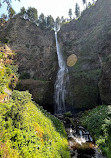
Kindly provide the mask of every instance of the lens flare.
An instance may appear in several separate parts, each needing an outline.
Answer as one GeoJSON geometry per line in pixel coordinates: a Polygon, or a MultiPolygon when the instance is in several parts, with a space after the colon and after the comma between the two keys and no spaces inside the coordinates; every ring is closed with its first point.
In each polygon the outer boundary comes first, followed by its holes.
{"type": "Polygon", "coordinates": [[[70,67],[74,66],[76,64],[77,60],[77,56],[74,54],[70,55],[67,59],[67,65],[70,67]]]}

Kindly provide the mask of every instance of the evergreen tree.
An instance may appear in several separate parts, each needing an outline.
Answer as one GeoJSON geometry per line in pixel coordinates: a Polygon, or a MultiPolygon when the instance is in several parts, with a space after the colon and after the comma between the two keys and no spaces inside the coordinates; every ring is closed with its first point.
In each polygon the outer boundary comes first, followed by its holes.
{"type": "Polygon", "coordinates": [[[47,28],[50,29],[54,28],[54,20],[52,16],[50,14],[47,18],[47,28]]]}
{"type": "Polygon", "coordinates": [[[37,22],[38,18],[38,16],[37,9],[30,7],[29,7],[26,13],[28,17],[29,20],[35,23],[37,22]]]}
{"type": "Polygon", "coordinates": [[[55,21],[55,29],[58,30],[60,29],[61,24],[61,20],[58,16],[55,21]]]}
{"type": "Polygon", "coordinates": [[[78,4],[79,3],[76,3],[75,8],[75,14],[77,18],[80,16],[80,8],[78,4]]]}
{"type": "Polygon", "coordinates": [[[15,11],[11,6],[8,11],[9,17],[10,18],[11,18],[15,15],[15,11]]]}
{"type": "MultiPolygon", "coordinates": [[[[7,7],[8,11],[11,7],[11,0],[0,0],[0,8],[2,5],[2,3],[6,3],[7,5],[7,7]]],[[[21,0],[17,0],[19,1],[21,0]]]]}
{"type": "Polygon", "coordinates": [[[95,1],[95,0],[92,0],[94,5],[95,1]]]}
{"type": "Polygon", "coordinates": [[[2,14],[1,17],[2,18],[5,20],[7,19],[7,15],[6,14],[2,14]]]}
{"type": "Polygon", "coordinates": [[[66,20],[62,15],[61,20],[61,24],[62,26],[65,22],[66,24],[66,20]]]}
{"type": "Polygon", "coordinates": [[[6,22],[7,16],[8,15],[2,14],[0,20],[0,25],[2,25],[6,22]]]}
{"type": "Polygon", "coordinates": [[[86,7],[87,9],[87,0],[83,0],[83,5],[85,5],[86,3],[86,7]]]}
{"type": "Polygon", "coordinates": [[[69,15],[70,20],[72,20],[72,9],[69,9],[68,15],[69,15]]]}
{"type": "Polygon", "coordinates": [[[46,18],[42,12],[39,17],[38,23],[39,23],[40,28],[45,29],[47,25],[46,20],[46,18]]]}
{"type": "Polygon", "coordinates": [[[83,0],[83,6],[86,2],[86,0],[83,0]]]}
{"type": "Polygon", "coordinates": [[[92,6],[91,5],[90,1],[88,4],[88,7],[92,6]]]}
{"type": "Polygon", "coordinates": [[[27,12],[26,11],[24,7],[22,7],[20,11],[20,14],[23,15],[27,12]]]}

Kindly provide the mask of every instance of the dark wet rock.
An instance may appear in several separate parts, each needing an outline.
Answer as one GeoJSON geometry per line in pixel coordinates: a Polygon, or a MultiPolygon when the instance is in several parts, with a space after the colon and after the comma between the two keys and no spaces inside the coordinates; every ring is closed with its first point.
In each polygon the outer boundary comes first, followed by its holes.
{"type": "Polygon", "coordinates": [[[111,57],[109,56],[107,60],[104,64],[102,70],[101,76],[99,84],[100,93],[102,102],[104,104],[108,104],[106,105],[111,104],[111,57]]]}

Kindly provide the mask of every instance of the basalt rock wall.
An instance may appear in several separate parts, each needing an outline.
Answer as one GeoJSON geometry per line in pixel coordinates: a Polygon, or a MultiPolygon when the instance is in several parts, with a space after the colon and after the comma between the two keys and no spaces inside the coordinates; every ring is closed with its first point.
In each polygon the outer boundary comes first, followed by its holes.
{"type": "Polygon", "coordinates": [[[109,0],[98,0],[95,4],[83,11],[81,17],[76,20],[72,20],[71,22],[67,24],[62,27],[59,33],[59,41],[61,44],[62,51],[64,54],[67,63],[67,58],[72,54],[76,55],[78,59],[76,63],[73,67],[68,67],[69,69],[69,73],[70,81],[68,87],[69,87],[66,102],[67,100],[67,108],[72,104],[71,108],[84,109],[91,108],[97,105],[101,104],[105,102],[107,104],[111,103],[111,72],[110,61],[107,57],[111,55],[111,17],[110,19],[111,11],[111,1],[109,0]]]}
{"type": "Polygon", "coordinates": [[[1,26],[0,31],[0,41],[9,43],[8,44],[10,48],[16,52],[16,56],[15,61],[18,66],[18,72],[20,76],[19,82],[17,86],[17,89],[21,90],[28,89],[32,94],[35,101],[41,105],[44,105],[46,109],[48,105],[48,108],[53,105],[54,84],[55,82],[57,70],[58,65],[57,60],[56,50],[55,41],[54,31],[43,30],[41,29],[31,22],[20,17],[20,15],[16,15],[13,19],[9,20],[4,26],[1,26]]]}

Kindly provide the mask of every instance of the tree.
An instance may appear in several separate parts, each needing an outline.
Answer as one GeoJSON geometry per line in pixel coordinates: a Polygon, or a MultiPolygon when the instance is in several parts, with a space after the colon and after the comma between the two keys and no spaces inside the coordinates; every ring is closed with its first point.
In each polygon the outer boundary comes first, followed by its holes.
{"type": "Polygon", "coordinates": [[[42,12],[39,17],[38,23],[39,23],[40,28],[45,29],[47,24],[46,22],[46,18],[42,12]]]}
{"type": "Polygon", "coordinates": [[[37,22],[38,18],[38,16],[37,9],[30,7],[29,7],[26,13],[28,17],[29,20],[35,23],[37,22]]]}
{"type": "Polygon", "coordinates": [[[2,14],[1,17],[2,18],[5,20],[7,19],[7,15],[6,14],[2,14]]]}
{"type": "Polygon", "coordinates": [[[23,6],[20,10],[20,14],[23,15],[26,13],[26,10],[23,6]]]}
{"type": "Polygon", "coordinates": [[[88,4],[88,7],[92,6],[91,5],[90,1],[88,4]]]}
{"type": "Polygon", "coordinates": [[[94,5],[95,1],[95,0],[92,0],[94,5]]]}
{"type": "MultiPolygon", "coordinates": [[[[0,8],[2,5],[2,3],[6,3],[7,5],[7,7],[8,11],[11,7],[11,0],[0,0],[0,8]]],[[[21,0],[17,0],[19,1],[21,0]]]]}
{"type": "Polygon", "coordinates": [[[83,0],[83,5],[85,5],[86,3],[86,7],[87,9],[87,0],[83,0]]]}
{"type": "Polygon", "coordinates": [[[69,15],[70,20],[72,20],[72,9],[69,9],[68,15],[69,15]]]}
{"type": "Polygon", "coordinates": [[[61,24],[61,20],[58,16],[55,21],[55,29],[58,30],[60,29],[61,24]]]}
{"type": "Polygon", "coordinates": [[[52,16],[50,14],[47,18],[47,27],[48,29],[52,29],[54,26],[54,20],[52,16]]]}
{"type": "Polygon", "coordinates": [[[97,0],[92,0],[93,2],[93,4],[95,4],[97,0]]]}
{"type": "Polygon", "coordinates": [[[0,27],[2,24],[3,26],[6,21],[7,17],[7,15],[3,14],[2,14],[0,20],[0,27]]]}
{"type": "Polygon", "coordinates": [[[61,20],[61,24],[62,26],[65,22],[66,24],[66,20],[62,15],[61,20]]]}
{"type": "Polygon", "coordinates": [[[8,11],[9,17],[12,18],[15,14],[16,13],[14,9],[11,7],[10,7],[8,11]]]}
{"type": "Polygon", "coordinates": [[[77,18],[80,16],[80,8],[78,4],[76,2],[75,9],[75,14],[77,18]]]}

